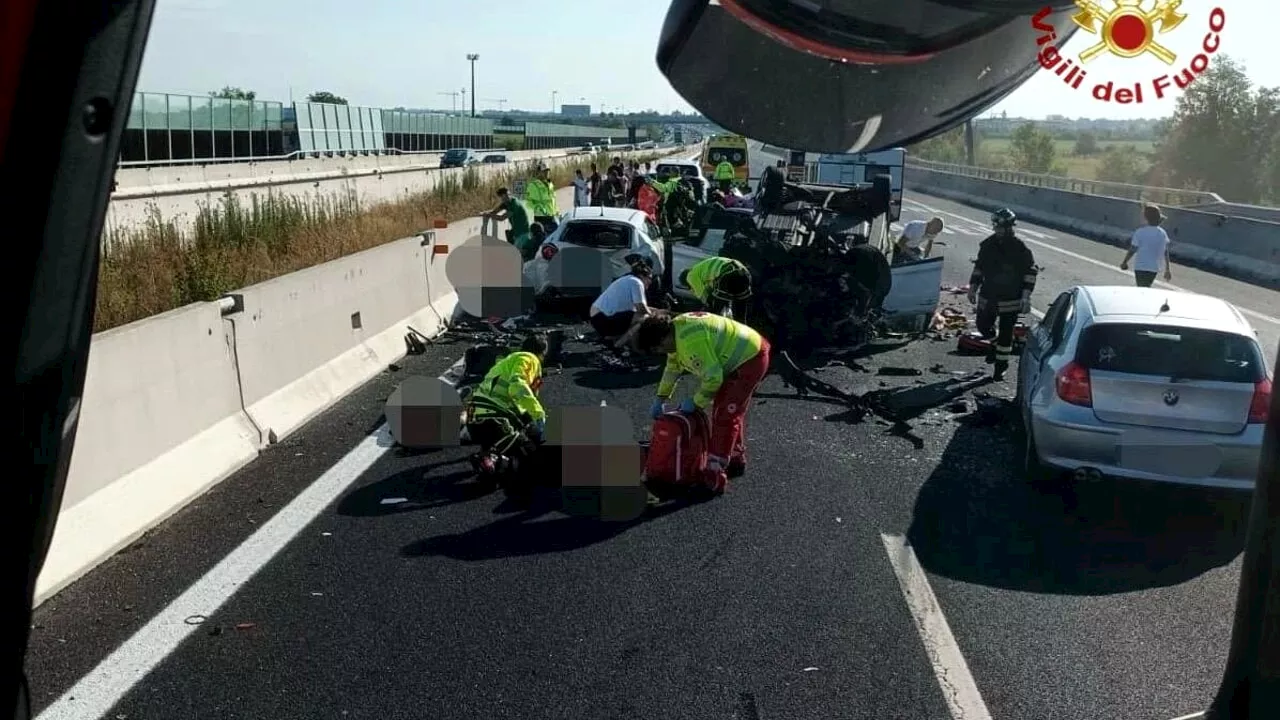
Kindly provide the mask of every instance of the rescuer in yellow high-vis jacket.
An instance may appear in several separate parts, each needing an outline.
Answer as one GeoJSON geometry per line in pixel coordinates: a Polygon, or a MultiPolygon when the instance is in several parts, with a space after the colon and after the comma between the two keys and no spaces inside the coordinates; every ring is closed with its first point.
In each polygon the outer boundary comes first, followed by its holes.
{"type": "Polygon", "coordinates": [[[770,344],[761,334],[743,323],[709,313],[693,312],[675,316],[657,315],[646,318],[638,328],[636,345],[643,352],[668,354],[666,365],[658,386],[651,412],[655,418],[664,411],[680,377],[687,373],[698,378],[698,386],[692,397],[683,401],[679,406],[681,413],[709,412],[711,431],[707,483],[713,490],[722,491],[729,475],[738,475],[745,471],[745,414],[756,389],[767,373],[769,364],[770,344]]]}
{"type": "Polygon", "coordinates": [[[736,169],[728,160],[723,160],[716,165],[714,172],[714,178],[722,191],[729,192],[733,182],[736,178],[736,169]]]}
{"type": "Polygon", "coordinates": [[[749,269],[741,262],[730,258],[715,256],[700,261],[682,273],[679,279],[681,284],[687,285],[695,297],[712,311],[722,315],[735,301],[745,299],[751,295],[751,275],[749,269]]]}
{"type": "Polygon", "coordinates": [[[479,452],[471,459],[479,471],[485,461],[494,466],[512,462],[517,463],[532,453],[545,428],[546,413],[537,395],[541,386],[542,366],[548,347],[546,338],[540,335],[532,335],[524,341],[520,350],[502,357],[489,371],[468,397],[466,405],[466,427],[471,440],[479,446],[479,452]]]}
{"type": "Polygon", "coordinates": [[[556,229],[559,212],[554,187],[549,176],[549,170],[543,166],[534,170],[533,175],[527,182],[524,199],[530,208],[534,217],[534,221],[542,225],[549,234],[556,229]]]}

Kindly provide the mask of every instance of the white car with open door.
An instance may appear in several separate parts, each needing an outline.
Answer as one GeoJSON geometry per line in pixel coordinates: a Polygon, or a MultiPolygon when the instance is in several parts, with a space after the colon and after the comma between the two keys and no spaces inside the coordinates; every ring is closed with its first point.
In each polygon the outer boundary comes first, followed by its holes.
{"type": "Polygon", "coordinates": [[[595,296],[613,281],[631,270],[630,256],[635,255],[650,261],[656,278],[661,278],[663,267],[663,247],[658,230],[642,211],[630,208],[578,207],[563,215],[556,230],[550,234],[538,249],[535,257],[523,265],[524,281],[539,300],[595,296]]]}
{"type": "Polygon", "coordinates": [[[1255,332],[1239,310],[1220,298],[1161,289],[1126,286],[1078,286],[1060,294],[1028,336],[1018,370],[1016,402],[1023,421],[1025,469],[1028,481],[1061,481],[1069,476],[1079,480],[1112,477],[1250,490],[1254,489],[1273,383],[1255,332]]]}

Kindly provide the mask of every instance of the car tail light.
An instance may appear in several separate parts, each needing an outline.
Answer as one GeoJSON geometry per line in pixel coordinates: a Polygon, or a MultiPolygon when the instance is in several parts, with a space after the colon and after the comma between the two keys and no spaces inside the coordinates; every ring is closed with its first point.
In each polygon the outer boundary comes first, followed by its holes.
{"type": "Polygon", "coordinates": [[[1092,407],[1092,396],[1090,375],[1087,368],[1073,361],[1062,368],[1057,374],[1055,380],[1057,394],[1060,399],[1070,404],[1085,407],[1092,407]]]}
{"type": "Polygon", "coordinates": [[[546,244],[541,247],[541,256],[544,260],[549,261],[557,254],[558,248],[552,244],[546,244]]]}
{"type": "Polygon", "coordinates": [[[1256,383],[1249,410],[1248,423],[1265,424],[1268,420],[1272,394],[1272,380],[1264,379],[1256,383]]]}

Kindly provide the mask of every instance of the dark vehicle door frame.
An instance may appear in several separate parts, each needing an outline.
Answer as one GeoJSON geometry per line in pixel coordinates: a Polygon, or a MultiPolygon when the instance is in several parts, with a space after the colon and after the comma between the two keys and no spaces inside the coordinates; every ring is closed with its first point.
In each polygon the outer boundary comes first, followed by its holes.
{"type": "Polygon", "coordinates": [[[0,198],[13,240],[6,244],[6,263],[10,268],[6,357],[13,382],[5,409],[15,421],[4,436],[11,479],[2,484],[4,506],[14,509],[8,520],[18,530],[3,556],[4,618],[9,630],[3,652],[3,702],[21,719],[30,714],[23,664],[28,642],[35,585],[52,537],[73,447],[92,331],[101,235],[124,126],[128,116],[153,11],[152,0],[118,0],[90,3],[67,0],[6,0],[0,7],[0,198]]]}

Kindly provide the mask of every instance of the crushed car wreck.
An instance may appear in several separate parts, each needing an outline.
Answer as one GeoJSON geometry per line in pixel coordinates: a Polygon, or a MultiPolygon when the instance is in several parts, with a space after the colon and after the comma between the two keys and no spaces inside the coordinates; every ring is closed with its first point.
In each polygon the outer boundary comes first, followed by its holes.
{"type": "Polygon", "coordinates": [[[765,334],[778,347],[802,357],[822,349],[853,349],[873,339],[876,326],[922,330],[938,305],[942,265],[941,257],[890,267],[888,221],[891,196],[887,177],[849,187],[789,183],[778,168],[768,167],[760,180],[752,209],[707,206],[690,238],[670,246],[670,276],[665,284],[679,296],[689,298],[692,291],[677,280],[682,272],[706,257],[718,255],[738,260],[751,269],[753,294],[746,304],[744,319],[765,334]]]}

